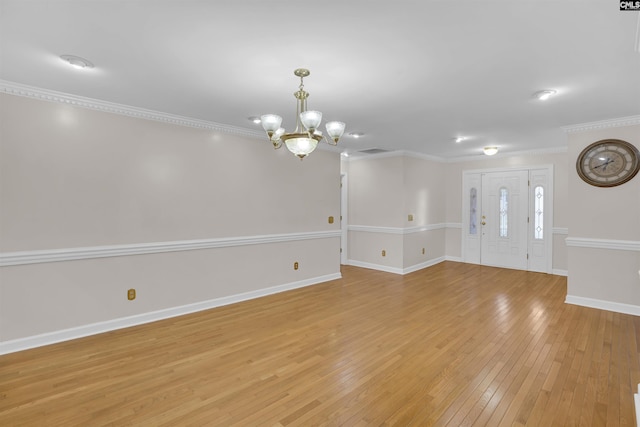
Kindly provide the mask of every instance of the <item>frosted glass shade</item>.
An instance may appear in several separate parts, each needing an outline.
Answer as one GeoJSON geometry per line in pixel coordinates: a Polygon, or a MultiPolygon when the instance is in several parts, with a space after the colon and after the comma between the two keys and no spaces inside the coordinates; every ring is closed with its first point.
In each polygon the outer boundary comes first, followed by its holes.
{"type": "Polygon", "coordinates": [[[304,127],[309,131],[313,132],[320,125],[322,117],[322,113],[318,111],[305,111],[300,114],[300,119],[304,127]]]}
{"type": "Polygon", "coordinates": [[[276,130],[271,138],[271,139],[275,141],[279,140],[281,136],[285,133],[285,129],[281,127],[276,130]]]}
{"type": "Polygon", "coordinates": [[[318,141],[311,138],[302,137],[300,138],[290,138],[285,141],[286,146],[288,150],[294,154],[302,159],[315,150],[318,143],[318,141]]]}
{"type": "Polygon", "coordinates": [[[496,154],[498,151],[498,147],[494,146],[487,146],[489,147],[484,147],[483,151],[485,155],[491,156],[496,154]]]}
{"type": "Polygon", "coordinates": [[[261,115],[261,122],[264,130],[271,135],[280,128],[282,121],[282,117],[272,114],[261,115]]]}
{"type": "Polygon", "coordinates": [[[336,142],[337,142],[339,138],[343,135],[345,128],[345,123],[341,122],[334,121],[332,122],[328,122],[326,125],[326,129],[329,136],[336,142]]]}

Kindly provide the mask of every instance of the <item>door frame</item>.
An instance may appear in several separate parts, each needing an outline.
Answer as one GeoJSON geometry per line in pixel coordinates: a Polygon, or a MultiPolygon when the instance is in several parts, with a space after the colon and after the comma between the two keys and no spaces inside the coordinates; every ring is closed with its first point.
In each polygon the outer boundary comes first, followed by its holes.
{"type": "MultiPolygon", "coordinates": [[[[535,170],[544,170],[548,179],[548,188],[545,188],[544,241],[546,254],[549,254],[546,258],[545,273],[552,274],[553,268],[553,230],[554,174],[554,168],[552,164],[526,166],[464,170],[462,173],[461,198],[461,215],[462,221],[461,244],[461,253],[463,262],[475,263],[468,251],[466,238],[469,228],[469,214],[465,208],[469,202],[469,195],[464,191],[469,175],[477,174],[481,175],[486,173],[499,172],[527,171],[529,175],[529,182],[531,179],[531,172],[535,170]]],[[[529,230],[532,229],[531,222],[533,219],[533,207],[530,202],[527,210],[530,221],[529,230]]],[[[531,246],[531,232],[527,232],[527,250],[529,253],[531,246]]],[[[530,184],[528,187],[528,200],[531,201],[533,189],[530,184]]],[[[527,270],[530,270],[530,263],[527,261],[527,270]]],[[[478,199],[481,199],[480,194],[478,199]]]]}
{"type": "Polygon", "coordinates": [[[341,245],[340,262],[343,266],[348,264],[348,177],[346,173],[341,173],[340,188],[341,199],[340,208],[340,217],[341,239],[341,245]]]}

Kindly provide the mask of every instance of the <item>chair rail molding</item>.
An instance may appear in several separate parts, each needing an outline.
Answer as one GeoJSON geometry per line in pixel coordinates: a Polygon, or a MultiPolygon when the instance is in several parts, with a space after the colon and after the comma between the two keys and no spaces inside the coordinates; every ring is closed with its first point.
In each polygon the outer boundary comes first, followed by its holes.
{"type": "Polygon", "coordinates": [[[462,229],[462,223],[436,223],[421,226],[407,227],[385,227],[375,226],[353,225],[348,225],[348,231],[359,232],[381,233],[386,234],[404,235],[428,231],[439,230],[450,228],[457,229],[462,229]]]}
{"type": "Polygon", "coordinates": [[[100,246],[12,252],[0,253],[0,267],[39,263],[67,261],[86,259],[147,254],[204,249],[286,242],[341,237],[341,231],[327,231],[251,236],[192,240],[100,246]]]}
{"type": "Polygon", "coordinates": [[[571,237],[567,237],[565,240],[567,247],[575,247],[599,249],[634,251],[640,251],[640,241],[622,240],[617,240],[593,238],[571,237]]]}

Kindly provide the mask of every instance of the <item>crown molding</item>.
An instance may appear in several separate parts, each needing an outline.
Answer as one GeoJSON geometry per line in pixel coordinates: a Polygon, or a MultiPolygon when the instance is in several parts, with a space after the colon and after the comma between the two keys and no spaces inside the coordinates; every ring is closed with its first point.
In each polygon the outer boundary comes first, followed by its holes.
{"type": "Polygon", "coordinates": [[[369,160],[385,158],[398,157],[402,157],[404,152],[397,150],[395,151],[390,151],[381,153],[373,154],[369,154],[363,153],[356,151],[349,153],[349,157],[345,158],[348,162],[354,162],[362,160],[369,160]]]}
{"type": "Polygon", "coordinates": [[[441,163],[445,163],[448,162],[448,159],[443,157],[433,155],[429,155],[410,151],[400,151],[401,154],[407,157],[409,157],[423,160],[427,160],[441,163]]]}
{"type": "Polygon", "coordinates": [[[597,130],[619,127],[632,126],[640,125],[640,115],[611,119],[579,124],[561,127],[565,133],[574,133],[597,130]]]}
{"type": "Polygon", "coordinates": [[[137,118],[187,127],[239,135],[252,138],[264,138],[264,132],[247,129],[204,120],[195,119],[152,110],[124,105],[40,88],[16,83],[0,79],[0,93],[30,98],[45,101],[66,104],[78,107],[130,117],[137,118]]]}
{"type": "Polygon", "coordinates": [[[534,150],[526,150],[520,151],[499,153],[493,156],[488,156],[481,154],[471,156],[451,157],[442,157],[430,155],[409,151],[399,150],[376,154],[356,156],[357,152],[351,153],[349,157],[344,160],[351,162],[384,158],[397,157],[408,157],[440,163],[451,163],[464,162],[504,158],[508,158],[518,156],[529,156],[550,154],[565,153],[569,150],[567,146],[560,147],[553,147],[534,150]]]}
{"type": "Polygon", "coordinates": [[[560,147],[554,147],[531,150],[527,150],[511,152],[499,152],[495,155],[491,156],[487,156],[481,153],[473,156],[453,157],[446,160],[447,163],[465,162],[483,160],[507,158],[518,156],[529,156],[550,154],[565,153],[569,150],[567,146],[562,146],[560,147]]]}
{"type": "Polygon", "coordinates": [[[401,150],[394,150],[386,152],[374,154],[368,154],[357,151],[352,152],[347,159],[349,161],[355,161],[369,159],[375,159],[395,157],[407,157],[443,163],[447,162],[447,159],[442,157],[420,153],[411,151],[401,150]]]}

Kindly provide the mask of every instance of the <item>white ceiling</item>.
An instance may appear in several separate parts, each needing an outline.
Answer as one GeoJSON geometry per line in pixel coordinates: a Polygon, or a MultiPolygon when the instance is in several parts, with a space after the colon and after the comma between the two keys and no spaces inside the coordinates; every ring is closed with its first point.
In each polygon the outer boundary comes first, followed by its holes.
{"type": "Polygon", "coordinates": [[[553,149],[567,145],[562,126],[640,114],[640,92],[639,13],[621,11],[613,0],[395,1],[219,0],[215,1],[47,0],[0,0],[0,79],[31,86],[249,129],[261,129],[246,118],[271,112],[283,116],[286,129],[294,128],[295,102],[293,94],[299,83],[292,70],[303,66],[312,72],[305,82],[310,108],[322,111],[325,119],[347,122],[347,132],[364,132],[364,139],[343,138],[339,145],[348,152],[374,148],[409,151],[447,158],[475,155],[486,145],[497,145],[505,152],[553,149]],[[63,53],[81,56],[96,64],[93,70],[75,70],[58,59],[63,53]],[[544,89],[556,89],[559,95],[545,102],[533,100],[532,93],[544,89]],[[456,136],[467,136],[466,142],[454,143],[456,136]]]}

